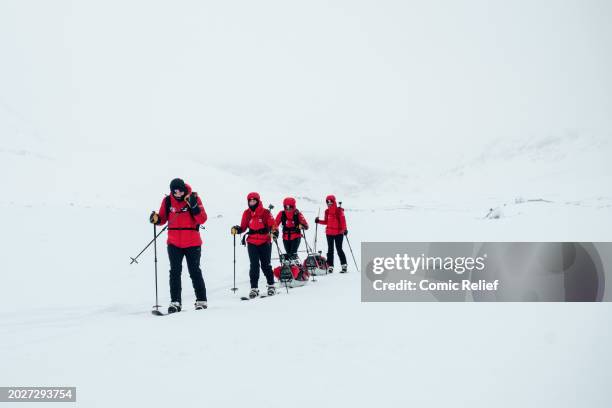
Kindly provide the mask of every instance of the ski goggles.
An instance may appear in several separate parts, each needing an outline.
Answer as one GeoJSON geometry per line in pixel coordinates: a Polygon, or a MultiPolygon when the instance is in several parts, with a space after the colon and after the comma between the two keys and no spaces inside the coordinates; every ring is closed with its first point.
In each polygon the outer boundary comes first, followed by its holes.
{"type": "Polygon", "coordinates": [[[179,190],[177,189],[173,191],[173,194],[176,196],[180,196],[185,194],[185,191],[179,190]]]}

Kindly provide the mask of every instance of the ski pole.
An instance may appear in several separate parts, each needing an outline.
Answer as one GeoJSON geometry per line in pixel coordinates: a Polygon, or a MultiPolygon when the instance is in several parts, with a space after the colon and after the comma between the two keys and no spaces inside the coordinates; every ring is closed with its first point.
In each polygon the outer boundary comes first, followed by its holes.
{"type": "Polygon", "coordinates": [[[306,248],[307,254],[310,254],[311,252],[311,248],[310,248],[306,238],[305,231],[302,227],[301,231],[303,239],[304,237],[304,241],[306,248]]]}
{"type": "Polygon", "coordinates": [[[151,310],[154,315],[162,315],[162,312],[158,311],[160,306],[158,300],[158,282],[157,259],[157,248],[156,241],[158,234],[157,236],[156,230],[156,226],[154,223],[153,228],[154,236],[153,240],[154,244],[154,254],[155,276],[155,307],[154,305],[155,310],[151,310]]]}
{"type": "Polygon", "coordinates": [[[277,238],[273,238],[273,240],[277,248],[277,252],[279,256],[279,260],[283,259],[282,258],[281,253],[277,240],[277,238]]]}
{"type": "Polygon", "coordinates": [[[159,233],[155,234],[154,238],[150,241],[140,253],[135,257],[130,257],[131,261],[130,264],[137,263],[139,262],[137,260],[145,251],[156,239],[159,235],[160,235],[167,229],[168,225],[166,225],[159,233]]]}
{"type": "Polygon", "coordinates": [[[358,269],[357,263],[354,256],[352,248],[350,244],[350,242],[348,238],[348,235],[345,235],[351,254],[352,257],[355,265],[358,272],[360,272],[359,267],[358,269]]]}
{"type": "MultiPolygon", "coordinates": [[[[282,272],[283,263],[286,263],[287,261],[286,259],[282,260],[283,258],[281,255],[280,247],[279,246],[277,240],[277,238],[273,238],[273,240],[277,248],[277,252],[279,257],[279,260],[281,260],[281,274],[282,272]]],[[[284,281],[287,293],[289,293],[288,288],[287,281],[284,281]]],[[[279,281],[281,280],[280,277],[281,276],[279,273],[279,281]]],[[[281,284],[283,283],[281,282],[280,282],[281,284]]]]}
{"type": "MultiPolygon", "coordinates": [[[[302,236],[304,239],[305,244],[307,249],[307,260],[309,256],[313,256],[313,258],[315,261],[315,265],[318,269],[318,263],[316,255],[313,255],[310,248],[306,238],[305,231],[303,228],[301,231],[302,232],[302,236]]],[[[312,281],[315,282],[316,282],[315,275],[316,274],[312,273],[312,281]]]]}
{"type": "MultiPolygon", "coordinates": [[[[317,245],[318,227],[318,223],[315,223],[315,231],[314,248],[314,252],[317,252],[317,245]]],[[[320,208],[319,206],[317,218],[321,217],[320,216],[320,208]]]]}
{"type": "Polygon", "coordinates": [[[233,234],[233,286],[231,290],[235,293],[237,291],[236,282],[236,234],[233,234]]]}
{"type": "MultiPolygon", "coordinates": [[[[355,259],[352,248],[350,244],[350,242],[348,238],[348,235],[345,235],[351,254],[352,257],[355,265],[358,272],[360,272],[355,259]]],[[[339,201],[339,207],[342,208],[342,201],[339,201]]]]}

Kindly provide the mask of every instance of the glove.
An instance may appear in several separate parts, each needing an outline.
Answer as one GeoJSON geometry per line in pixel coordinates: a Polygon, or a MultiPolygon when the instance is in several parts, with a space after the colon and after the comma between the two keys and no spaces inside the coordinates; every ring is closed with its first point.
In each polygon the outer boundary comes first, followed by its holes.
{"type": "Polygon", "coordinates": [[[279,236],[279,231],[280,230],[276,229],[272,231],[271,234],[273,238],[274,239],[276,240],[279,236]]]}
{"type": "Polygon", "coordinates": [[[198,205],[197,194],[195,193],[191,193],[187,199],[187,203],[189,206],[189,207],[193,209],[197,207],[198,205]]]}
{"type": "Polygon", "coordinates": [[[197,193],[193,193],[187,197],[186,201],[190,211],[192,215],[196,216],[196,215],[200,214],[201,210],[201,209],[198,205],[198,200],[197,193]]]}
{"type": "Polygon", "coordinates": [[[149,219],[151,223],[155,225],[159,224],[159,215],[154,211],[150,214],[150,218],[149,219]]]}
{"type": "Polygon", "coordinates": [[[236,225],[231,228],[231,233],[232,235],[241,234],[242,232],[241,227],[237,225],[236,225]]]}
{"type": "Polygon", "coordinates": [[[300,230],[304,229],[304,226],[302,224],[298,224],[297,228],[300,230]]]}
{"type": "Polygon", "coordinates": [[[317,223],[317,225],[320,221],[319,217],[316,217],[315,219],[315,223],[317,223]]]}
{"type": "Polygon", "coordinates": [[[348,230],[345,230],[343,234],[345,235],[343,236],[347,236],[348,234],[348,230]]]}

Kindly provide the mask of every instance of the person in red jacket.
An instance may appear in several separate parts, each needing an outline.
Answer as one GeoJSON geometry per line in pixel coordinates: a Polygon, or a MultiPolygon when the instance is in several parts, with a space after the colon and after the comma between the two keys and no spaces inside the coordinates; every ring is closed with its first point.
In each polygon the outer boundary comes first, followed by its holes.
{"type": "Polygon", "coordinates": [[[297,254],[301,239],[301,229],[308,229],[308,224],[302,213],[296,208],[296,201],[293,197],[288,197],[283,200],[283,205],[284,209],[277,214],[275,221],[275,229],[278,229],[282,224],[283,230],[283,244],[289,259],[297,260],[297,254]]]}
{"type": "Polygon", "coordinates": [[[239,234],[246,232],[246,240],[250,263],[250,268],[249,272],[251,288],[248,298],[254,298],[260,295],[258,287],[260,265],[265,277],[268,285],[267,290],[268,295],[271,296],[275,294],[274,278],[270,261],[272,248],[271,239],[271,234],[278,235],[278,231],[274,227],[274,220],[269,210],[263,207],[259,193],[252,192],[247,195],[248,208],[243,213],[240,225],[233,226],[231,230],[232,235],[239,234]]]}
{"type": "Polygon", "coordinates": [[[345,254],[342,248],[343,237],[348,234],[344,212],[344,209],[337,206],[335,195],[328,195],[326,198],[327,208],[325,211],[323,221],[316,216],[315,223],[326,225],[326,235],[328,246],[327,258],[328,266],[328,272],[333,273],[334,255],[334,243],[341,263],[341,273],[347,273],[347,262],[345,254]]]}
{"type": "Polygon", "coordinates": [[[200,198],[181,178],[171,180],[170,187],[171,194],[163,199],[158,213],[152,212],[150,216],[150,222],[156,225],[162,225],[168,222],[168,234],[167,245],[170,264],[170,290],[171,302],[168,308],[168,313],[180,312],[182,307],[181,294],[181,277],[183,256],[186,258],[189,273],[196,296],[195,308],[198,310],[207,308],[207,298],[205,285],[200,267],[201,249],[202,241],[199,230],[200,225],[206,222],[207,216],[200,198]]]}

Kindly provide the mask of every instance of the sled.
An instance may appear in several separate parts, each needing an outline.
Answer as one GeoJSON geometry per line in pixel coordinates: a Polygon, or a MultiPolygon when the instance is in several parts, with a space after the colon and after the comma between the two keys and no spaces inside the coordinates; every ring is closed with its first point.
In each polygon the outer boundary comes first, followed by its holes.
{"type": "Polygon", "coordinates": [[[303,263],[303,268],[305,269],[312,275],[318,276],[327,274],[327,268],[328,266],[326,258],[319,253],[309,253],[307,257],[303,263]]]}
{"type": "Polygon", "coordinates": [[[287,287],[291,288],[303,286],[309,281],[311,275],[309,270],[301,265],[298,260],[294,260],[282,259],[282,264],[273,269],[273,273],[276,280],[280,283],[281,287],[287,287]]]}

